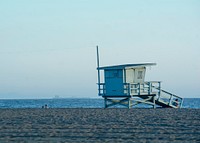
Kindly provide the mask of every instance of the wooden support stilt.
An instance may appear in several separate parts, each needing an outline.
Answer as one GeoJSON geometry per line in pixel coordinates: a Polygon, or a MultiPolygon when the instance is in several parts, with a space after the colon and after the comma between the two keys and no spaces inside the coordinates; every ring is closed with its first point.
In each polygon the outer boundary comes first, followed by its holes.
{"type": "Polygon", "coordinates": [[[106,108],[117,105],[126,106],[124,107],[131,108],[132,106],[131,105],[131,101],[130,97],[127,97],[118,99],[110,97],[108,98],[109,97],[104,97],[104,101],[105,107],[106,108]]]}
{"type": "Polygon", "coordinates": [[[153,108],[155,109],[156,108],[155,97],[155,96],[152,97],[153,101],[153,105],[154,103],[153,108]]]}
{"type": "Polygon", "coordinates": [[[131,98],[129,98],[128,101],[128,108],[130,109],[132,106],[131,98]]]}
{"type": "Polygon", "coordinates": [[[104,97],[104,107],[107,108],[107,99],[108,98],[104,97]]]}

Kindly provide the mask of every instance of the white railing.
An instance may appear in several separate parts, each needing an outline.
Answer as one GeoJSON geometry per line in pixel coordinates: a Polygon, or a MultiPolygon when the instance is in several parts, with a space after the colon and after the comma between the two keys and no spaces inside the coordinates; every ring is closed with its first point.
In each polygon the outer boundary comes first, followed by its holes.
{"type": "Polygon", "coordinates": [[[125,88],[130,92],[126,92],[133,96],[135,95],[150,94],[158,94],[160,95],[159,91],[155,90],[155,88],[160,89],[160,82],[152,81],[151,82],[135,83],[130,83],[126,84],[125,88]]]}
{"type": "Polygon", "coordinates": [[[162,89],[161,88],[161,82],[159,81],[148,81],[150,82],[139,83],[135,83],[127,84],[126,87],[129,92],[126,92],[132,96],[148,95],[152,94],[156,94],[156,100],[163,103],[164,104],[166,104],[170,106],[177,107],[182,107],[183,100],[184,99],[176,95],[166,91],[162,89]]]}
{"type": "Polygon", "coordinates": [[[98,84],[100,88],[99,90],[98,88],[99,92],[98,95],[101,96],[105,96],[106,94],[106,92],[105,83],[100,83],[98,84]]]}

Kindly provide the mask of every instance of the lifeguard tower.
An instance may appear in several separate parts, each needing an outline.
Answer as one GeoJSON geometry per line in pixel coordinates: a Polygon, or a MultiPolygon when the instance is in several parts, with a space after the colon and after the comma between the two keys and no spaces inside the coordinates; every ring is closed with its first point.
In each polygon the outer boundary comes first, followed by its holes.
{"type": "Polygon", "coordinates": [[[98,45],[97,48],[97,56],[98,84],[98,94],[104,98],[105,108],[107,108],[116,105],[122,105],[128,108],[131,108],[141,103],[147,104],[153,106],[153,108],[159,107],[178,108],[182,108],[183,98],[162,89],[161,88],[161,82],[159,81],[145,81],[145,77],[146,69],[147,67],[156,65],[155,63],[151,63],[129,64],[117,65],[111,66],[99,67],[99,58],[98,45]],[[103,71],[103,76],[104,78],[102,82],[100,79],[100,72],[103,71]]]}

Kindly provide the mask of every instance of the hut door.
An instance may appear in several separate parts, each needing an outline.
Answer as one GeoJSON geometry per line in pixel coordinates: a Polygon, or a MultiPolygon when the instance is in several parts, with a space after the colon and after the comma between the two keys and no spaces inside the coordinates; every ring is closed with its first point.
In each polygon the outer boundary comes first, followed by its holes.
{"type": "Polygon", "coordinates": [[[124,95],[124,91],[123,87],[124,89],[123,80],[123,74],[122,70],[108,70],[110,71],[106,71],[105,78],[106,94],[106,95],[113,96],[120,96],[124,95]]]}

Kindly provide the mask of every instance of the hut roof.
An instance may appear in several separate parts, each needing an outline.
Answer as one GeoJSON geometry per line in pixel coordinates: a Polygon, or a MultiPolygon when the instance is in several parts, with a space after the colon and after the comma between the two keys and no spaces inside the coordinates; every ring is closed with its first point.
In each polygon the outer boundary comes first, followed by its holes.
{"type": "Polygon", "coordinates": [[[139,64],[127,64],[117,65],[111,66],[99,67],[99,70],[104,70],[119,69],[125,69],[130,68],[143,67],[156,65],[156,63],[141,63],[139,64]]]}

